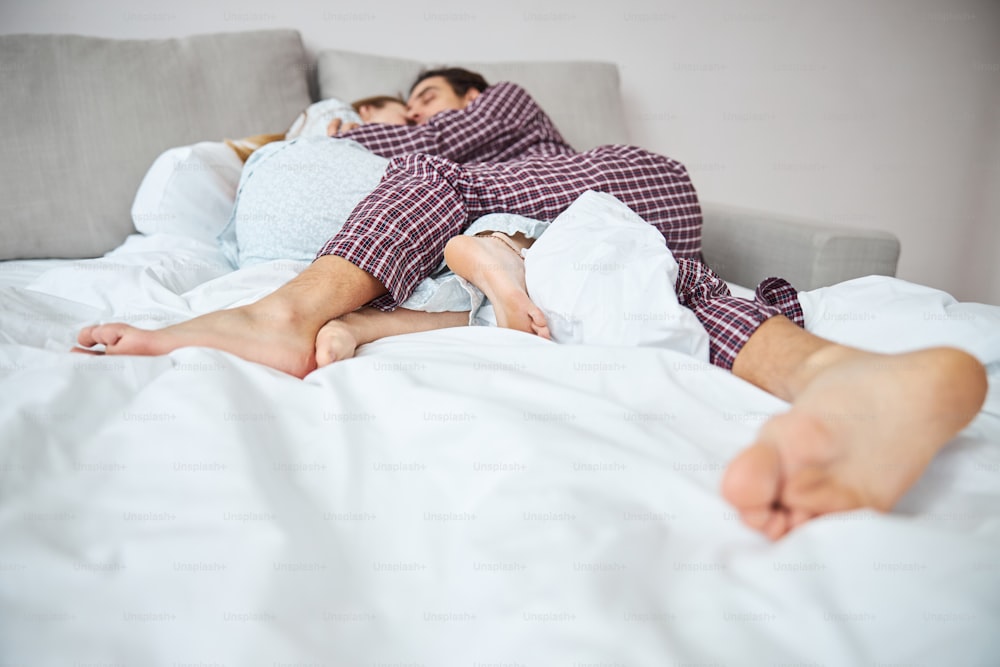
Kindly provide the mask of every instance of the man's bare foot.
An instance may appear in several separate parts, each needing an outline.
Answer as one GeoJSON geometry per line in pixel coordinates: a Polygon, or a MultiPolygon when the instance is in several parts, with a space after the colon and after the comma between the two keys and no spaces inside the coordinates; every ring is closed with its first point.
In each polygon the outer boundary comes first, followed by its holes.
{"type": "Polygon", "coordinates": [[[315,333],[307,324],[299,321],[293,314],[272,309],[265,309],[255,305],[213,312],[176,325],[157,330],[145,330],[121,323],[110,323],[86,327],[79,332],[77,352],[96,353],[85,349],[96,345],[105,345],[104,355],[162,355],[183,347],[208,347],[233,353],[242,358],[258,362],[301,378],[316,368],[314,353],[315,333]]]}
{"type": "Polygon", "coordinates": [[[315,345],[315,351],[317,366],[322,367],[332,363],[350,358],[354,356],[359,343],[354,329],[349,324],[344,317],[328,321],[320,330],[317,335],[315,345]]]}
{"type": "Polygon", "coordinates": [[[814,516],[860,508],[889,511],[921,475],[938,451],[976,416],[985,398],[987,383],[984,367],[972,356],[952,348],[936,348],[898,355],[882,355],[831,345],[816,352],[810,363],[819,369],[793,401],[791,410],[764,423],[754,444],[739,454],[728,466],[721,485],[724,497],[738,509],[744,522],[775,540],[814,516]]]}
{"type": "Polygon", "coordinates": [[[384,312],[371,307],[363,307],[326,323],[317,334],[315,344],[316,363],[320,367],[353,357],[358,347],[385,337],[468,325],[469,312],[426,312],[399,308],[390,312],[384,312]]]}
{"type": "Polygon", "coordinates": [[[524,263],[519,251],[530,246],[532,241],[517,233],[512,238],[496,232],[497,236],[458,236],[451,239],[445,247],[445,259],[451,270],[482,290],[493,306],[498,326],[535,334],[547,339],[551,337],[544,314],[531,300],[527,293],[524,263]]]}
{"type": "MultiPolygon", "coordinates": [[[[183,347],[208,347],[232,353],[244,359],[260,363],[301,378],[316,368],[315,347],[317,333],[326,321],[353,310],[387,291],[378,280],[341,257],[326,255],[318,258],[298,276],[261,300],[247,306],[210,313],[176,325],[153,331],[140,329],[122,323],[104,324],[85,328],[78,334],[78,342],[82,349],[104,344],[104,354],[161,355],[183,347]]],[[[91,350],[75,349],[79,352],[100,353],[91,350]]]]}

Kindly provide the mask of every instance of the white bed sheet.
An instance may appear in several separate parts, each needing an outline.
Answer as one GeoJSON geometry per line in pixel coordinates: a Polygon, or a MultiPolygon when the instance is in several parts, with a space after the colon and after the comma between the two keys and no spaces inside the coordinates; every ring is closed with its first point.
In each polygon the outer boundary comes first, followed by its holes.
{"type": "Polygon", "coordinates": [[[316,371],[302,381],[218,351],[191,348],[157,358],[66,355],[79,325],[120,318],[153,328],[262,296],[295,274],[303,265],[277,262],[230,274],[215,248],[174,237],[135,237],[104,260],[0,263],[0,664],[243,665],[309,664],[354,665],[994,664],[1000,649],[1000,394],[1000,307],[953,303],[945,294],[893,279],[872,277],[801,295],[810,328],[822,335],[887,352],[943,342],[963,346],[990,365],[991,393],[982,414],[947,447],[892,515],[856,511],[815,520],[774,545],[743,526],[716,491],[726,462],[752,439],[756,428],[785,404],[730,375],[671,350],[557,345],[517,332],[477,327],[394,337],[363,347],[357,358],[316,371]]]}

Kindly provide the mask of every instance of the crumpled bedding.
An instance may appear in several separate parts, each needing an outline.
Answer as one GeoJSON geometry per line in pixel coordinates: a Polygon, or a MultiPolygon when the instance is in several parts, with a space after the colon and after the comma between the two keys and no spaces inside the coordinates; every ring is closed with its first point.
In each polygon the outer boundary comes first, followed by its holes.
{"type": "Polygon", "coordinates": [[[288,665],[661,665],[760,664],[993,664],[1000,651],[997,623],[1000,606],[1000,374],[1000,307],[959,303],[935,290],[880,276],[802,294],[809,329],[837,340],[888,351],[948,342],[976,353],[990,368],[991,391],[983,412],[941,454],[893,513],[853,512],[821,517],[774,544],[743,526],[717,492],[723,469],[785,403],[685,353],[660,347],[553,343],[506,329],[471,327],[388,338],[360,348],[358,356],[297,379],[222,352],[192,347],[159,357],[90,357],[65,353],[80,326],[108,319],[156,327],[259,298],[298,273],[305,263],[274,262],[232,272],[216,247],[162,234],[134,238],[104,259],[0,263],[0,664],[288,665]]]}

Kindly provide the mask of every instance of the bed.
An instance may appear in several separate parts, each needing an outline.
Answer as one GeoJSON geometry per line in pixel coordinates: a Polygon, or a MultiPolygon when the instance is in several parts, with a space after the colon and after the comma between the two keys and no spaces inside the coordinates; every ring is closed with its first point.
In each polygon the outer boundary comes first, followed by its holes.
{"type": "MultiPolygon", "coordinates": [[[[1000,307],[958,302],[940,291],[893,278],[894,240],[878,233],[808,226],[724,206],[706,206],[706,257],[739,291],[771,260],[798,285],[809,330],[834,340],[885,352],[947,343],[970,351],[987,365],[991,389],[982,412],[940,455],[892,513],[848,512],[817,519],[774,544],[745,527],[717,491],[724,466],[785,403],[688,354],[662,348],[555,344],[522,333],[482,326],[392,337],[364,346],[355,357],[298,379],[219,351],[189,347],[161,357],[94,357],[67,353],[80,326],[117,319],[152,328],[260,298],[299,272],[306,263],[282,260],[233,271],[216,244],[192,234],[136,233],[128,208],[155,155],[168,147],[265,130],[259,117],[221,118],[235,129],[187,128],[129,153],[136,167],[72,217],[72,231],[50,210],[27,210],[43,229],[14,226],[33,194],[4,197],[5,260],[0,273],[0,664],[25,665],[849,665],[990,665],[1000,656],[1000,395],[1000,307]],[[769,244],[734,244],[721,237],[784,238],[784,258],[767,256],[769,244]]],[[[288,30],[234,36],[117,44],[100,39],[102,49],[179,48],[184,57],[219,59],[227,49],[263,55],[249,68],[285,67],[272,80],[303,72],[301,44],[288,30]]],[[[356,97],[349,74],[370,78],[394,69],[382,58],[326,51],[319,56],[318,82],[339,81],[344,99],[356,97]]],[[[310,101],[305,76],[268,110],[277,122],[310,101]]],[[[26,57],[48,51],[33,40],[2,38],[0,49],[26,57]]],[[[60,38],[66,58],[94,42],[60,38]]],[[[68,149],[82,169],[95,157],[83,146],[68,149]]],[[[586,127],[574,126],[573,145],[587,146],[586,127]]]]}

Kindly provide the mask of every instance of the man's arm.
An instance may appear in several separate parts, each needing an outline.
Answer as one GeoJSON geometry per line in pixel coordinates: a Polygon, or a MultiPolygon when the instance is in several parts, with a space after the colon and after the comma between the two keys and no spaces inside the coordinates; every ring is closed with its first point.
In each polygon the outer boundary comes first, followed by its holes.
{"type": "Polygon", "coordinates": [[[379,155],[389,158],[412,153],[424,153],[438,156],[462,163],[470,162],[501,161],[515,157],[527,147],[542,141],[565,143],[547,115],[523,89],[513,83],[502,82],[488,88],[463,110],[446,111],[436,115],[426,124],[417,126],[365,125],[339,135],[344,138],[355,140],[379,155]]]}

